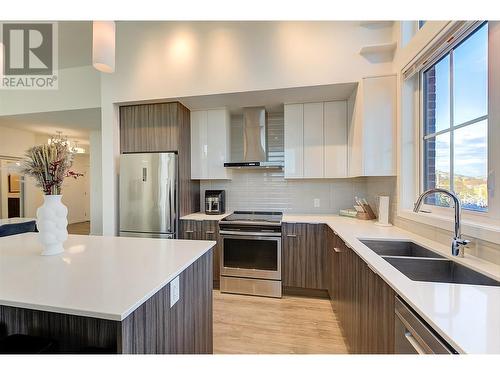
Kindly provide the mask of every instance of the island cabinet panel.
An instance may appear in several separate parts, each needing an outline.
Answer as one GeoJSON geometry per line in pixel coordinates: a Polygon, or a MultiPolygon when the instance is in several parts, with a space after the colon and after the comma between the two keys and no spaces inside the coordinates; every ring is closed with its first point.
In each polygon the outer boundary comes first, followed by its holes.
{"type": "Polygon", "coordinates": [[[327,271],[326,256],[326,227],[322,224],[284,223],[282,227],[282,274],[284,287],[312,289],[328,289],[326,275],[327,271]]]}
{"type": "Polygon", "coordinates": [[[98,348],[104,352],[117,353],[119,344],[120,321],[115,321],[57,313],[6,306],[0,306],[0,338],[13,334],[20,334],[44,337],[48,337],[57,341],[58,352],[63,353],[78,353],[86,350],[90,348],[98,348]]]}
{"type": "Polygon", "coordinates": [[[217,288],[220,280],[220,260],[222,244],[222,240],[219,233],[219,222],[216,220],[180,220],[180,227],[179,236],[181,239],[202,240],[216,241],[217,243],[213,250],[213,274],[214,286],[217,288]]]}
{"type": "Polygon", "coordinates": [[[365,354],[389,354],[394,353],[394,313],[395,293],[376,272],[347,245],[337,235],[333,234],[333,238],[330,238],[330,243],[334,245],[333,251],[329,252],[329,263],[331,272],[330,279],[331,286],[329,291],[334,311],[340,323],[350,353],[365,354]]]}
{"type": "Polygon", "coordinates": [[[213,353],[212,300],[212,249],[198,259],[179,275],[180,299],[170,308],[170,284],[166,285],[142,304],[122,321],[118,321],[5,306],[0,306],[0,338],[12,334],[23,334],[46,337],[56,340],[58,344],[58,351],[62,353],[90,353],[94,352],[136,354],[168,354],[175,353],[198,354],[213,353]]]}
{"type": "Polygon", "coordinates": [[[125,354],[131,353],[138,354],[211,354],[213,350],[212,317],[212,304],[211,300],[212,292],[212,255],[210,251],[204,255],[180,274],[180,299],[170,308],[170,283],[163,288],[126,318],[121,324],[121,344],[118,351],[125,354]]]}

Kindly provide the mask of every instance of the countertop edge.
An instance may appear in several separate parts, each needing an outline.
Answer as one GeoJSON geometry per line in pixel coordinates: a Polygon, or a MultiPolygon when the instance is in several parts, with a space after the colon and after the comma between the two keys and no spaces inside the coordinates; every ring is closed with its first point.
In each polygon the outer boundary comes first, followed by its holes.
{"type": "MultiPolygon", "coordinates": [[[[18,301],[6,300],[0,299],[0,306],[5,306],[9,307],[34,310],[89,318],[93,318],[121,322],[124,320],[133,312],[149,299],[204,255],[216,245],[216,241],[197,241],[198,242],[206,242],[208,245],[204,250],[200,250],[198,254],[194,256],[187,261],[158,285],[153,288],[142,297],[122,312],[113,312],[86,310],[68,307],[56,307],[48,305],[18,301]]],[[[178,240],[182,241],[186,240],[178,240]]]]}
{"type": "Polygon", "coordinates": [[[168,285],[169,283],[183,272],[190,266],[193,264],[210,250],[216,245],[216,241],[203,241],[211,243],[211,246],[204,251],[193,258],[182,267],[165,281],[161,283],[156,287],[154,288],[139,301],[129,308],[119,316],[119,320],[122,321],[124,320],[145,302],[153,296],[164,287],[168,285]]]}
{"type": "Polygon", "coordinates": [[[211,215],[210,215],[203,212],[198,212],[185,215],[179,218],[179,220],[184,220],[205,221],[219,221],[233,213],[232,211],[228,211],[223,214],[211,215]]]}

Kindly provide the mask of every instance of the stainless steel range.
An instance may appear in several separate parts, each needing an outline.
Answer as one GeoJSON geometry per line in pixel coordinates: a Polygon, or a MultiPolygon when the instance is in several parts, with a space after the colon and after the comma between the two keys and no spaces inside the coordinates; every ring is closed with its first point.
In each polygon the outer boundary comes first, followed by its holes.
{"type": "Polygon", "coordinates": [[[282,294],[281,257],[281,228],[282,212],[259,212],[237,211],[218,222],[222,240],[220,292],[256,295],[281,298],[282,294]]]}

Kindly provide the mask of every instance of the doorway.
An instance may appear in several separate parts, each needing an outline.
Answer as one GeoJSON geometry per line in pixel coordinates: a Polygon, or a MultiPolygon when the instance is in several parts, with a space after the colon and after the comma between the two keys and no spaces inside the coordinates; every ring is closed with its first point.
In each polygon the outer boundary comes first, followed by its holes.
{"type": "Polygon", "coordinates": [[[0,157],[0,218],[2,219],[17,218],[24,217],[24,194],[23,177],[19,174],[19,170],[21,159],[8,157],[0,157]]]}

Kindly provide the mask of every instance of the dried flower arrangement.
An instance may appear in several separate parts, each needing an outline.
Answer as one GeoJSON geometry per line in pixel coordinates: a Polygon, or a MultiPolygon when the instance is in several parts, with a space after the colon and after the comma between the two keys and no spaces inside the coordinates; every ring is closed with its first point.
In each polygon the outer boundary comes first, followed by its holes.
{"type": "Polygon", "coordinates": [[[40,187],[45,195],[60,195],[64,178],[68,177],[77,178],[84,175],[70,170],[73,162],[74,153],[70,150],[66,139],[59,137],[51,138],[50,144],[44,144],[32,147],[26,153],[26,158],[23,163],[21,170],[22,174],[28,175],[34,178],[38,187],[40,187]]]}

